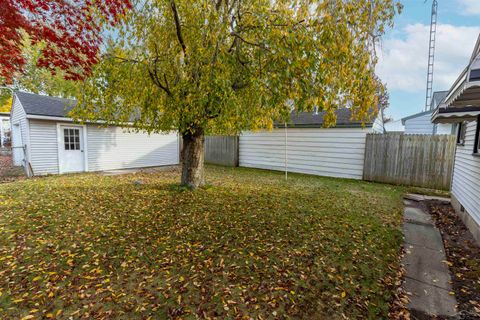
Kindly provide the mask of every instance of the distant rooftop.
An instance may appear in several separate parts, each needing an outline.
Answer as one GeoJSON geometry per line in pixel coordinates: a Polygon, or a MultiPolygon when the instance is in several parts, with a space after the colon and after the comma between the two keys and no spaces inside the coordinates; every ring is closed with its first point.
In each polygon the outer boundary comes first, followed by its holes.
{"type": "MultiPolygon", "coordinates": [[[[324,111],[316,113],[314,112],[293,112],[290,117],[291,122],[286,126],[293,127],[319,127],[323,126],[325,114],[327,113],[324,111]]],[[[336,127],[358,127],[362,125],[362,121],[352,120],[352,112],[350,108],[343,108],[335,110],[335,113],[337,117],[336,127]]],[[[375,119],[375,115],[373,110],[371,110],[368,116],[368,121],[363,122],[367,126],[371,126],[375,119]]],[[[281,123],[277,123],[276,126],[281,127],[284,125],[281,123]]]]}
{"type": "Polygon", "coordinates": [[[449,91],[437,91],[433,93],[433,94],[430,105],[430,110],[433,110],[437,108],[439,104],[443,101],[448,94],[449,91]]]}

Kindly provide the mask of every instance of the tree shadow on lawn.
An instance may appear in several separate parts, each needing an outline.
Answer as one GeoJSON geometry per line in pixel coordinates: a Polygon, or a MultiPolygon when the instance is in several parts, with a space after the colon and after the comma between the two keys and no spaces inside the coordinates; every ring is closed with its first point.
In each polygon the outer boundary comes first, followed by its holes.
{"type": "MultiPolygon", "coordinates": [[[[78,315],[136,318],[184,317],[191,315],[222,318],[246,315],[253,317],[281,317],[309,318],[323,314],[335,319],[343,314],[351,318],[387,318],[390,301],[393,295],[392,283],[398,268],[401,233],[396,224],[385,224],[381,216],[389,214],[396,219],[396,205],[389,202],[399,196],[394,192],[382,195],[361,188],[352,193],[321,186],[299,186],[294,176],[291,182],[296,188],[243,178],[242,173],[228,183],[193,192],[172,190],[170,185],[174,182],[169,175],[141,175],[117,177],[79,176],[73,182],[67,177],[39,180],[20,189],[13,187],[10,196],[18,199],[6,206],[0,221],[1,234],[0,239],[0,270],[4,270],[0,286],[4,293],[0,300],[0,306],[8,316],[23,316],[33,309],[54,313],[60,310],[67,316],[79,311],[78,315]]],[[[223,173],[215,171],[215,180],[223,173]]]]}

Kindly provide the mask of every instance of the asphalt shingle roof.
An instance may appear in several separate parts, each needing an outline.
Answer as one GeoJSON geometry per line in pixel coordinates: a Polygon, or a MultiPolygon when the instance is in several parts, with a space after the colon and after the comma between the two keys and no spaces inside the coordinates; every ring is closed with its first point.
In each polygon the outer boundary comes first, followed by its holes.
{"type": "MultiPolygon", "coordinates": [[[[301,112],[299,113],[293,112],[290,117],[291,121],[287,126],[296,126],[300,127],[305,126],[322,126],[324,122],[325,111],[316,113],[314,112],[301,112]]],[[[352,127],[360,126],[362,123],[362,121],[358,121],[352,120],[352,114],[351,109],[347,108],[342,108],[335,111],[337,118],[336,126],[341,127],[339,126],[347,127],[351,126],[352,127]]],[[[373,124],[374,120],[374,115],[372,110],[369,116],[369,121],[365,121],[364,125],[369,125],[373,124]]],[[[278,123],[277,126],[281,126],[284,124],[278,123]]]]}
{"type": "Polygon", "coordinates": [[[431,108],[432,110],[437,108],[439,104],[443,101],[448,94],[449,91],[436,91],[435,93],[434,91],[431,101],[431,108]]]}
{"type": "Polygon", "coordinates": [[[17,91],[15,92],[16,96],[19,100],[28,115],[39,115],[43,116],[64,117],[68,117],[68,112],[76,105],[76,101],[41,95],[17,91]]]}

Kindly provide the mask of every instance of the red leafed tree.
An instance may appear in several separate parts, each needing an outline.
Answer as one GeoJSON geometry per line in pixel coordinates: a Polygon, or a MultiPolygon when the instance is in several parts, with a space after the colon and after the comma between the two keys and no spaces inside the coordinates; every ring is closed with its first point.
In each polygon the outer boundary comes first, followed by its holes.
{"type": "Polygon", "coordinates": [[[78,80],[90,74],[92,66],[98,61],[100,47],[102,40],[101,33],[103,24],[115,25],[131,6],[131,0],[0,0],[0,82],[10,83],[15,72],[22,72],[22,67],[26,62],[22,56],[22,41],[24,34],[28,35],[33,44],[43,41],[47,44],[43,47],[37,66],[49,69],[53,72],[58,68],[64,70],[67,79],[78,80]]]}

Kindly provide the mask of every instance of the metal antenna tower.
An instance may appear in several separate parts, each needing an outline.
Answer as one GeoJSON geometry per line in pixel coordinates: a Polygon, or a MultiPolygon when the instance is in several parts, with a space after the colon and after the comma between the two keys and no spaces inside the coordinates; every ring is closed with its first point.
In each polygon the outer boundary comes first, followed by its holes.
{"type": "Polygon", "coordinates": [[[433,0],[432,4],[431,17],[430,33],[428,62],[427,79],[426,95],[425,106],[425,111],[430,110],[430,104],[432,96],[433,83],[434,61],[435,47],[435,43],[437,20],[437,14],[438,4],[437,0],[433,0]]]}

